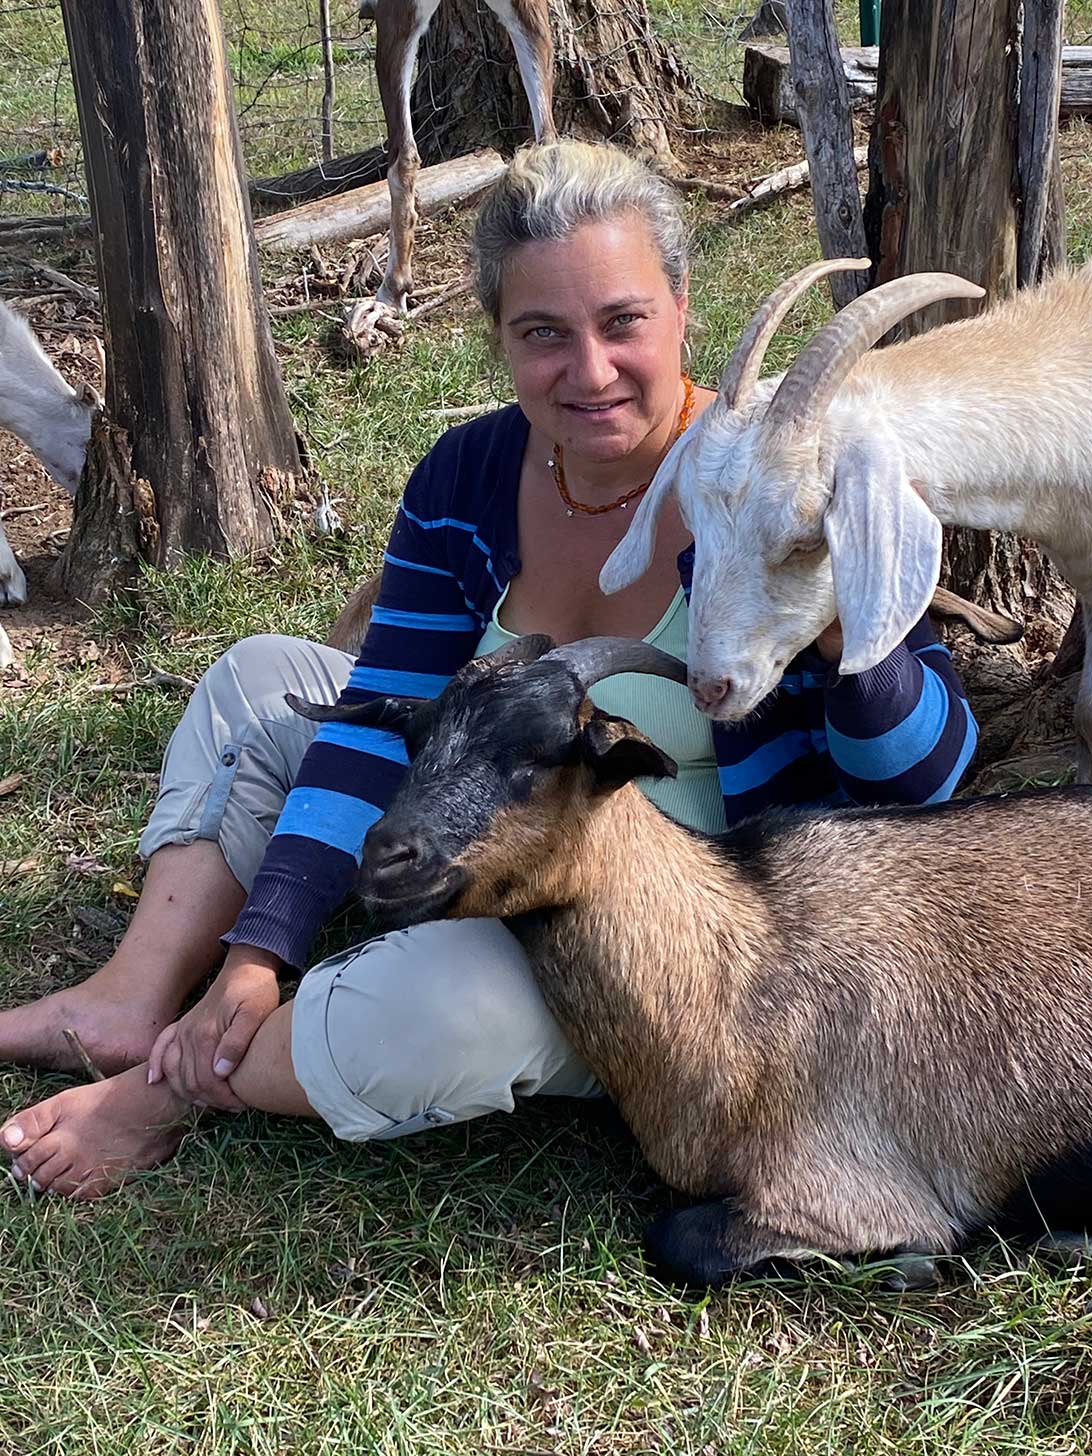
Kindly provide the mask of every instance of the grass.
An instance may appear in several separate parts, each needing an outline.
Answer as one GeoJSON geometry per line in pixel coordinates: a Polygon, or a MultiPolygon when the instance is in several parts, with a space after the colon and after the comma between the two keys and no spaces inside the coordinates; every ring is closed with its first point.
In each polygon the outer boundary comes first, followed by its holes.
{"type": "MultiPolygon", "coordinates": [[[[0,1456],[145,1456],[368,1452],[405,1456],[538,1456],[843,1456],[1067,1456],[1088,1451],[1092,1292],[1086,1274],[1055,1271],[992,1242],[952,1265],[948,1286],[932,1296],[884,1294],[874,1272],[819,1268],[797,1285],[744,1284],[709,1299],[662,1289],[640,1265],[639,1231],[666,1201],[633,1148],[592,1110],[542,1101],[513,1114],[399,1143],[343,1146],[321,1129],[255,1116],[213,1118],[193,1133],[171,1165],[95,1208],[75,1208],[0,1186],[0,1456]]],[[[292,533],[263,563],[191,561],[180,572],[147,574],[139,593],[115,603],[81,633],[41,634],[21,689],[0,697],[0,777],[18,771],[23,785],[0,799],[0,980],[6,1005],[80,978],[107,953],[129,914],[139,831],[149,811],[160,754],[183,705],[180,693],[142,688],[124,696],[94,691],[111,667],[138,678],[152,665],[194,676],[239,636],[273,629],[320,637],[352,585],[376,563],[404,476],[443,428],[428,409],[490,398],[489,353],[467,306],[414,329],[404,349],[360,370],[330,364],[315,319],[278,321],[276,333],[291,404],[350,532],[342,540],[292,533]]],[[[724,231],[715,208],[695,203],[695,306],[703,320],[694,373],[712,380],[753,305],[770,285],[817,253],[806,195],[724,231]]],[[[55,76],[57,34],[39,13],[24,21],[0,14],[0,43],[14,59],[0,90],[0,131],[50,113],[37,78],[55,76]]],[[[289,90],[318,63],[285,34],[286,0],[243,27],[232,3],[224,7],[241,89],[275,72],[289,90]]],[[[1067,133],[1065,162],[1072,256],[1092,257],[1092,168],[1086,128],[1067,133]]],[[[15,1108],[65,1085],[65,1079],[0,1068],[0,1106],[15,1108]]],[[[827,308],[815,289],[775,345],[769,364],[782,368],[827,308]]],[[[459,222],[424,229],[423,277],[433,243],[459,222]]],[[[672,25],[705,13],[678,0],[672,25]]],[[[304,145],[290,128],[276,159],[304,145]]]]}

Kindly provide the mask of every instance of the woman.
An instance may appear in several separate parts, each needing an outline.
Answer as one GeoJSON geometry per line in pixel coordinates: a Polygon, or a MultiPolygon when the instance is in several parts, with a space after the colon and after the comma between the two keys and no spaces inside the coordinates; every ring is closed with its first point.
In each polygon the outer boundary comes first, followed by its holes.
{"type": "MultiPolygon", "coordinates": [[[[598,572],[672,440],[714,397],[682,372],[688,293],[684,227],[670,187],[612,147],[559,142],[522,151],[482,211],[473,240],[479,297],[511,368],[519,404],[448,432],[412,475],[392,532],[378,601],[360,659],[293,638],[257,637],[237,645],[204,676],[167,751],[161,795],[141,846],[149,861],[144,893],[129,930],[108,964],[81,986],[0,1016],[0,1058],[63,1066],[63,1026],[74,1026],[108,1080],[67,1090],[9,1119],[0,1134],[18,1176],[73,1197],[99,1196],[130,1172],[170,1156],[193,1104],[321,1117],[344,1139],[387,1138],[501,1109],[534,1092],[594,1095],[598,1088],[549,1015],[518,945],[499,921],[445,922],[383,936],[319,964],[302,980],[296,999],[280,1005],[279,970],[304,965],[313,936],[350,889],[365,832],[379,818],[405,763],[402,742],[377,730],[308,723],[285,708],[284,691],[329,701],[386,691],[433,696],[460,664],[515,634],[536,631],[564,641],[597,634],[643,635],[682,658],[686,651],[687,534],[677,514],[663,521],[651,570],[635,587],[608,599],[598,592],[598,572]],[[178,1021],[179,1006],[221,959],[223,940],[230,946],[222,969],[201,1001],[178,1021]]],[[[948,657],[924,623],[873,672],[839,681],[837,627],[794,663],[759,721],[728,729],[699,716],[681,687],[655,678],[615,677],[595,691],[599,705],[630,718],[681,763],[679,778],[647,789],[668,814],[708,832],[765,804],[847,800],[919,802],[949,795],[973,750],[976,731],[948,657]]]]}

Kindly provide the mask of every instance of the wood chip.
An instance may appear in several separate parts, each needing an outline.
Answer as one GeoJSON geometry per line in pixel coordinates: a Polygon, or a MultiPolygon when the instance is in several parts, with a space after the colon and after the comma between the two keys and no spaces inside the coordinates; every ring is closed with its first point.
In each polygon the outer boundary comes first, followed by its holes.
{"type": "Polygon", "coordinates": [[[24,784],[24,776],[19,773],[14,773],[0,780],[0,797],[6,796],[18,790],[24,784]]]}

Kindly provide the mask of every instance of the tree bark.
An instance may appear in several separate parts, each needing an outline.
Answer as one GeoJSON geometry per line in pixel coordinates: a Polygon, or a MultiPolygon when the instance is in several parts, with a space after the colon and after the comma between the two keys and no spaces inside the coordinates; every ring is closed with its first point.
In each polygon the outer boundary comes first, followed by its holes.
{"type": "MultiPolygon", "coordinates": [[[[671,135],[694,118],[704,97],[695,81],[654,32],[644,0],[623,5],[598,5],[595,0],[551,0],[550,13],[555,51],[554,112],[559,134],[605,138],[632,147],[666,170],[678,169],[671,147],[671,135]]],[[[510,43],[494,16],[480,0],[444,0],[421,46],[412,109],[419,151],[426,162],[434,162],[486,145],[510,152],[532,136],[531,120],[510,43]]]]}
{"type": "MultiPolygon", "coordinates": [[[[985,301],[950,300],[914,314],[896,332],[904,338],[944,321],[973,313],[1015,291],[1022,226],[1021,197],[1040,199],[1027,219],[1037,236],[1026,245],[1037,261],[1022,281],[1035,282],[1045,259],[1058,254],[1062,213],[1055,149],[1057,87],[1047,96],[1053,40],[1040,36],[1035,43],[1039,79],[1020,88],[1020,0],[885,0],[866,223],[877,282],[919,270],[955,271],[987,288],[985,301]],[[1021,96],[1039,110],[1021,174],[1018,149],[1021,96]]],[[[1067,588],[1034,546],[1007,536],[962,530],[949,532],[944,583],[960,594],[1025,621],[1038,616],[1053,626],[1069,611],[1067,588]]]]}
{"type": "Polygon", "coordinates": [[[63,586],[84,600],[96,600],[134,576],[140,559],[170,567],[189,551],[228,556],[272,545],[278,500],[301,471],[297,443],[266,319],[219,15],[215,0],[103,0],[94,6],[62,0],[96,232],[107,358],[107,415],[112,433],[126,436],[128,485],[117,448],[109,451],[115,467],[94,473],[104,451],[90,449],[70,540],[60,566],[63,586]]]}

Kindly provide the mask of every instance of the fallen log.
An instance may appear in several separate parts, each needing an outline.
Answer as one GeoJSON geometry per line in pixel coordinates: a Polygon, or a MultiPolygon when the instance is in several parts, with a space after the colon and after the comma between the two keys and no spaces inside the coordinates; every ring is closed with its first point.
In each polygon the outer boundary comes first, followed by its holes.
{"type": "Polygon", "coordinates": [[[388,154],[386,144],[382,143],[361,152],[323,162],[286,174],[250,180],[248,185],[252,204],[269,206],[289,203],[300,204],[340,194],[384,178],[387,170],[388,154]]]}
{"type": "MultiPolygon", "coordinates": [[[[786,46],[755,45],[744,48],[743,98],[754,115],[767,124],[787,123],[797,125],[797,99],[790,66],[789,50],[786,46]]],[[[1067,46],[1063,47],[1060,118],[1092,116],[1092,46],[1067,46]]],[[[876,99],[879,47],[842,47],[841,54],[851,107],[860,107],[876,99]]]]}
{"type": "MultiPolygon", "coordinates": [[[[255,222],[255,235],[259,246],[275,250],[306,248],[314,244],[349,241],[385,231],[390,224],[390,199],[386,180],[355,189],[336,198],[325,198],[255,222]]],[[[418,212],[425,217],[455,203],[465,202],[483,191],[501,175],[505,165],[499,153],[489,148],[421,170],[417,181],[416,198],[418,212]]]]}

